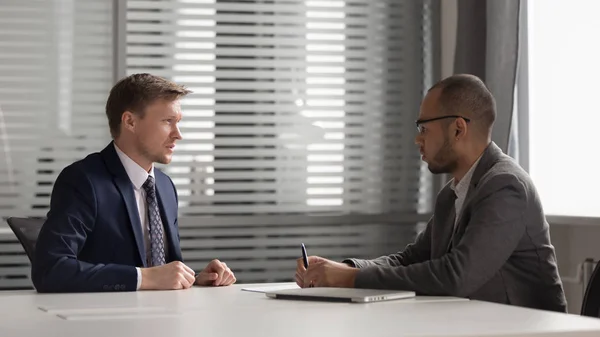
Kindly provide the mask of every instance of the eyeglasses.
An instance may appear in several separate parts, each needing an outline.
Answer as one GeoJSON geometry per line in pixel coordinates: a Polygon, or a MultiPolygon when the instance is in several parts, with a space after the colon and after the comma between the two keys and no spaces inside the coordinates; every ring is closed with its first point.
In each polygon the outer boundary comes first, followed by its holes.
{"type": "Polygon", "coordinates": [[[450,118],[462,118],[466,123],[470,123],[470,119],[462,116],[456,115],[450,115],[446,116],[443,116],[429,119],[419,120],[415,121],[416,126],[419,133],[423,134],[425,130],[422,126],[423,124],[438,120],[440,120],[450,118]]]}

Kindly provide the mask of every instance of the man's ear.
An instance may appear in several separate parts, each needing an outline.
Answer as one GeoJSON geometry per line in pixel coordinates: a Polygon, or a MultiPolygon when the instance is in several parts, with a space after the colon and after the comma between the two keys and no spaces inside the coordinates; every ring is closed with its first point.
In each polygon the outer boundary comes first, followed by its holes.
{"type": "Polygon", "coordinates": [[[456,129],[455,136],[457,139],[466,135],[467,131],[467,124],[465,120],[461,118],[457,118],[455,122],[456,129]]]}
{"type": "Polygon", "coordinates": [[[121,123],[123,127],[132,132],[134,133],[137,122],[137,116],[133,113],[129,111],[126,111],[122,114],[121,119],[121,123]]]}

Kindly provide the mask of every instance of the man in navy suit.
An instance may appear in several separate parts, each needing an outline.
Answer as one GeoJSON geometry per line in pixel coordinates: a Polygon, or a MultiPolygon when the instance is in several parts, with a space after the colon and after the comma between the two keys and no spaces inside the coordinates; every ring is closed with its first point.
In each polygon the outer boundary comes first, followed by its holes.
{"type": "Polygon", "coordinates": [[[177,220],[178,198],[174,184],[168,176],[154,168],[154,163],[168,164],[171,160],[175,143],[182,138],[177,124],[182,116],[179,100],[190,92],[182,86],[149,74],[135,74],[121,80],[111,90],[106,106],[106,112],[113,141],[104,149],[66,167],[56,180],[52,194],[50,210],[38,238],[35,257],[32,266],[32,280],[38,292],[86,292],[185,289],[195,284],[209,286],[225,286],[233,284],[237,279],[225,263],[213,259],[198,275],[182,262],[177,220]]]}

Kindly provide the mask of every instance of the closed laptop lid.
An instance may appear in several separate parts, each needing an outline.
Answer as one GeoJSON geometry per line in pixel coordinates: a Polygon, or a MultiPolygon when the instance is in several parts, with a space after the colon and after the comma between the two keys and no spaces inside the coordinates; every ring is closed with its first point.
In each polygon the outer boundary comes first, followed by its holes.
{"type": "Polygon", "coordinates": [[[414,297],[415,293],[411,291],[387,290],[365,289],[343,288],[336,288],[319,287],[315,288],[291,289],[269,292],[265,295],[272,298],[283,299],[308,300],[316,300],[340,302],[352,302],[361,303],[382,301],[406,298],[414,297]]]}

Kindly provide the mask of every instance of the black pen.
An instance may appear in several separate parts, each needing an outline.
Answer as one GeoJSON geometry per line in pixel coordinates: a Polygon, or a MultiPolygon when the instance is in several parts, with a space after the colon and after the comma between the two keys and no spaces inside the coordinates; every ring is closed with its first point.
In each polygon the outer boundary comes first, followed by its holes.
{"type": "Polygon", "coordinates": [[[304,266],[307,270],[309,265],[308,261],[308,258],[306,250],[304,243],[301,244],[302,251],[302,255],[304,266]]]}

